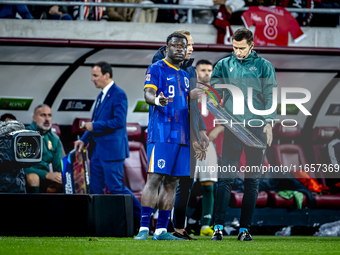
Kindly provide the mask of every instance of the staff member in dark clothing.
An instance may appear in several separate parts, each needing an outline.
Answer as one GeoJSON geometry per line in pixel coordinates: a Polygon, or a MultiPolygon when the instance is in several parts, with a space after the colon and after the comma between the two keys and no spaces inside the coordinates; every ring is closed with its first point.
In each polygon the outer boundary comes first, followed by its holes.
{"type": "MultiPolygon", "coordinates": [[[[191,172],[193,173],[195,168],[196,160],[194,157],[195,152],[192,146],[193,142],[200,142],[203,147],[209,146],[209,139],[205,132],[206,128],[198,107],[198,100],[204,92],[196,87],[196,72],[194,67],[192,66],[194,59],[191,58],[194,43],[189,31],[179,30],[173,32],[182,34],[186,36],[188,40],[187,53],[184,61],[180,67],[188,73],[190,77],[190,101],[189,105],[190,125],[190,142],[191,146],[190,151],[190,164],[191,172]]],[[[177,237],[189,240],[196,240],[188,235],[188,234],[184,229],[187,205],[193,182],[193,178],[189,177],[181,177],[179,183],[176,193],[175,203],[174,204],[173,225],[175,233],[173,235],[177,237]]],[[[164,58],[166,54],[166,46],[162,46],[152,59],[152,64],[164,58]]],[[[170,231],[172,226],[170,225],[170,231]]]]}
{"type": "MultiPolygon", "coordinates": [[[[244,120],[246,127],[264,143],[267,143],[270,147],[272,140],[272,125],[276,115],[276,110],[267,115],[257,115],[252,113],[247,106],[248,87],[252,87],[253,95],[252,101],[254,109],[263,110],[271,109],[273,102],[272,96],[273,88],[277,87],[275,72],[273,65],[268,61],[263,58],[258,56],[256,52],[252,50],[254,45],[252,32],[247,29],[239,29],[234,33],[232,42],[234,51],[231,56],[223,59],[217,63],[213,71],[210,82],[213,87],[217,84],[230,84],[239,88],[242,92],[244,96],[245,111],[243,115],[233,115],[241,124],[244,120]],[[253,126],[259,127],[249,127],[249,120],[253,126]]],[[[240,157],[244,148],[246,159],[246,166],[257,166],[258,170],[263,164],[265,153],[265,149],[261,149],[250,147],[245,147],[243,143],[229,130],[225,129],[223,140],[222,157],[222,166],[231,167],[238,169],[240,157]]],[[[245,188],[242,204],[239,235],[237,240],[244,241],[253,241],[251,236],[249,230],[257,199],[259,186],[259,179],[261,175],[261,171],[256,172],[246,172],[244,184],[245,188]]],[[[213,241],[219,241],[223,240],[222,232],[227,210],[229,204],[232,186],[235,179],[235,172],[220,172],[216,196],[215,211],[215,221],[213,241]]],[[[223,100],[223,106],[227,112],[233,113],[233,98],[227,89],[216,88],[216,91],[223,100]]]]}

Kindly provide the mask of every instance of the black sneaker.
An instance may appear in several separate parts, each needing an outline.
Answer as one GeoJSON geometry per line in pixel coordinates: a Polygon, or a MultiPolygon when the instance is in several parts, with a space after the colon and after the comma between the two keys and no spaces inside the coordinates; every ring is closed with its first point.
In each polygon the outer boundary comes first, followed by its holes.
{"type": "Polygon", "coordinates": [[[181,233],[175,231],[173,234],[173,236],[187,240],[194,241],[192,240],[196,240],[198,239],[193,238],[185,231],[183,231],[183,234],[179,234],[181,233]]]}
{"type": "Polygon", "coordinates": [[[252,237],[249,233],[248,231],[244,231],[238,235],[238,239],[236,240],[241,241],[254,241],[254,239],[252,239],[252,237]]]}
{"type": "Polygon", "coordinates": [[[214,241],[222,241],[223,239],[223,233],[221,229],[216,229],[215,228],[214,233],[211,240],[214,241]]]}

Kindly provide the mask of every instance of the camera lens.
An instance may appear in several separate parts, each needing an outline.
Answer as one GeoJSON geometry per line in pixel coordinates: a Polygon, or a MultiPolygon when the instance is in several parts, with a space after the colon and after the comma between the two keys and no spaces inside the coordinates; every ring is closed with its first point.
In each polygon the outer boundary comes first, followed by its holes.
{"type": "Polygon", "coordinates": [[[40,157],[40,152],[39,139],[38,141],[37,137],[31,136],[20,136],[22,137],[18,137],[17,142],[17,147],[16,145],[17,150],[16,151],[18,160],[19,159],[35,159],[39,157],[40,157]]]}

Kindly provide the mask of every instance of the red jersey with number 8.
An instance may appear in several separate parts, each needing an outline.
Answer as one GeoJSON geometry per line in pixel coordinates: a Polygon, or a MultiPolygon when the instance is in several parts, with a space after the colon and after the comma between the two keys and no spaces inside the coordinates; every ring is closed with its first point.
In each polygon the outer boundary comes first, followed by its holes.
{"type": "Polygon", "coordinates": [[[254,43],[255,45],[268,46],[288,46],[289,32],[290,32],[293,38],[295,43],[296,43],[303,39],[305,36],[295,18],[287,11],[282,7],[267,7],[259,6],[257,7],[250,7],[247,11],[242,14],[242,18],[245,25],[248,28],[255,24],[254,43]]]}

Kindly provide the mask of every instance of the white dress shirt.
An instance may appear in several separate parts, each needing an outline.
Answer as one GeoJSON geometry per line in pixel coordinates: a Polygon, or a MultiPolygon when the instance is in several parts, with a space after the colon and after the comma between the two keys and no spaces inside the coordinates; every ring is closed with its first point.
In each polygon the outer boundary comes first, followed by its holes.
{"type": "Polygon", "coordinates": [[[101,101],[102,103],[107,93],[111,87],[113,85],[114,81],[111,81],[107,86],[102,89],[102,92],[103,94],[101,98],[101,101]]]}

